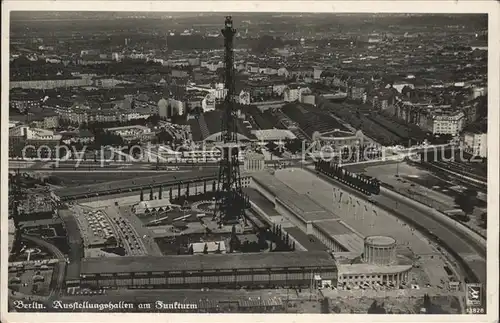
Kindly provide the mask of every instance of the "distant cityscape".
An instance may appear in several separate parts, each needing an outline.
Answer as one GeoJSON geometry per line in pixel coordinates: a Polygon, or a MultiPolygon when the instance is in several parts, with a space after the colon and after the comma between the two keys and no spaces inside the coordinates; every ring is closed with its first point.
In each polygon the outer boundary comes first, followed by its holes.
{"type": "Polygon", "coordinates": [[[9,106],[9,309],[15,311],[103,311],[190,312],[462,314],[485,314],[488,132],[488,15],[386,14],[349,14],[219,13],[34,12],[11,12],[9,106]],[[138,307],[137,299],[153,304],[148,308],[138,307]]]}

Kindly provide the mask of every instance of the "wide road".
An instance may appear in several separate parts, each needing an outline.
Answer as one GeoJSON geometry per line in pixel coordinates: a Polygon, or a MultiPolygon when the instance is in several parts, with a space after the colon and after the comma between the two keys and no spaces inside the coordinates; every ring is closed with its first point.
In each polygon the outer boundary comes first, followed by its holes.
{"type": "MultiPolygon", "coordinates": [[[[469,235],[463,233],[458,227],[459,223],[455,225],[449,225],[445,219],[446,215],[442,215],[442,220],[438,220],[438,217],[433,214],[431,209],[414,201],[410,201],[399,194],[390,193],[383,189],[379,195],[372,195],[370,198],[375,204],[400,217],[423,227],[434,235],[433,240],[438,237],[438,243],[452,249],[466,264],[481,283],[486,284],[486,246],[481,244],[474,238],[469,235]]],[[[329,183],[360,198],[367,199],[369,197],[352,188],[322,174],[317,175],[329,183]]],[[[316,174],[315,170],[307,169],[312,173],[316,174]]]]}
{"type": "Polygon", "coordinates": [[[60,261],[54,266],[54,273],[55,281],[52,289],[48,297],[47,296],[48,300],[52,300],[59,296],[63,287],[65,278],[66,268],[66,260],[63,253],[55,246],[47,241],[37,237],[29,235],[23,234],[21,236],[22,238],[32,242],[37,245],[42,247],[46,249],[60,261]]]}

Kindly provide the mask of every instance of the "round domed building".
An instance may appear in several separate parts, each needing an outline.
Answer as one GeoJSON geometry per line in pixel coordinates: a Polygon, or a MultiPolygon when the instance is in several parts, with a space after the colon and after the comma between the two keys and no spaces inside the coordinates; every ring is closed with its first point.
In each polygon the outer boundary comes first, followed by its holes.
{"type": "Polygon", "coordinates": [[[338,270],[337,286],[340,288],[357,286],[365,289],[367,285],[380,284],[396,287],[403,283],[408,282],[409,278],[409,273],[412,268],[412,260],[401,255],[397,255],[397,242],[393,237],[378,235],[364,237],[362,249],[358,252],[348,253],[338,253],[334,254],[338,270]]]}
{"type": "Polygon", "coordinates": [[[381,265],[390,265],[396,263],[396,241],[393,237],[383,236],[378,235],[376,236],[369,236],[364,239],[364,243],[363,260],[365,263],[381,265]]]}

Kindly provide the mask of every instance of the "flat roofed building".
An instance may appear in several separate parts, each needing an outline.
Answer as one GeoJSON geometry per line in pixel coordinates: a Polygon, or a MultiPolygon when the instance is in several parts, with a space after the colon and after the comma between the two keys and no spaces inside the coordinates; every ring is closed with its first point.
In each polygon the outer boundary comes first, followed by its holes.
{"type": "Polygon", "coordinates": [[[265,142],[270,141],[280,141],[291,140],[296,139],[296,137],[290,130],[282,129],[265,129],[263,130],[256,130],[255,129],[254,134],[257,139],[257,140],[265,142]]]}
{"type": "Polygon", "coordinates": [[[319,205],[306,194],[300,194],[282,182],[274,176],[268,173],[253,174],[253,180],[252,185],[256,187],[263,195],[281,208],[288,210],[289,213],[293,213],[290,219],[297,226],[309,234],[312,233],[312,222],[323,220],[340,219],[336,215],[319,205]]]}
{"type": "Polygon", "coordinates": [[[377,284],[384,284],[391,283],[397,286],[404,282],[409,282],[409,272],[412,268],[412,265],[402,265],[382,266],[370,264],[338,264],[338,287],[346,286],[358,286],[366,283],[370,285],[377,284]]]}
{"type": "Polygon", "coordinates": [[[344,251],[357,252],[361,253],[363,249],[363,239],[361,235],[355,232],[342,221],[336,220],[326,220],[313,223],[314,235],[320,239],[329,249],[335,252],[344,251]]]}
{"type": "Polygon", "coordinates": [[[209,254],[220,253],[226,253],[226,246],[224,241],[208,241],[206,242],[193,243],[189,245],[191,246],[193,250],[193,254],[201,254],[205,253],[205,252],[209,254]]]}
{"type": "Polygon", "coordinates": [[[93,288],[111,287],[134,288],[147,288],[153,286],[161,288],[195,288],[212,286],[219,288],[225,287],[262,286],[310,286],[312,274],[318,274],[325,279],[329,279],[336,282],[336,267],[333,259],[328,252],[273,252],[263,253],[189,255],[154,257],[116,257],[104,259],[100,258],[87,258],[82,260],[81,275],[81,286],[87,286],[93,288]]]}
{"type": "Polygon", "coordinates": [[[440,111],[436,111],[432,113],[430,118],[428,118],[428,130],[435,134],[447,134],[456,135],[460,133],[464,126],[464,120],[465,116],[463,112],[452,112],[440,111]]]}
{"type": "MultiPolygon", "coordinates": [[[[335,214],[319,205],[306,194],[300,194],[269,173],[253,174],[253,180],[252,185],[269,200],[274,203],[276,210],[307,235],[311,235],[315,237],[330,250],[335,252],[348,251],[362,253],[364,244],[363,241],[363,236],[350,227],[345,223],[335,214]]],[[[300,247],[305,247],[298,241],[300,247]]]]}

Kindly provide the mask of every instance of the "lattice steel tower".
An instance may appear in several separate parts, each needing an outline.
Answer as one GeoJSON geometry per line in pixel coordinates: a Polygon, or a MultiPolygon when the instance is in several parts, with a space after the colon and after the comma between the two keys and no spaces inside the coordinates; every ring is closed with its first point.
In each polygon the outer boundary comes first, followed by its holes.
{"type": "Polygon", "coordinates": [[[225,20],[225,28],[220,31],[224,37],[225,57],[225,65],[224,80],[227,91],[224,102],[221,133],[223,145],[220,147],[222,151],[222,156],[219,167],[218,185],[216,195],[216,209],[215,216],[218,220],[219,224],[233,224],[244,218],[245,209],[248,202],[246,197],[242,191],[239,163],[239,147],[237,137],[237,115],[235,107],[235,88],[234,65],[233,39],[236,31],[233,27],[232,19],[229,15],[225,20]]]}

